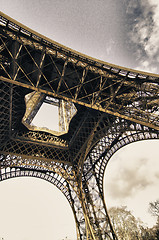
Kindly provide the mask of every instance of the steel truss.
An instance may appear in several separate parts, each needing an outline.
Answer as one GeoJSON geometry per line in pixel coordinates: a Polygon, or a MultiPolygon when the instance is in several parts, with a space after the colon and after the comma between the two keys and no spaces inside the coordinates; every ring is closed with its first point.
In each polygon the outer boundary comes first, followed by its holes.
{"type": "MultiPolygon", "coordinates": [[[[108,64],[85,56],[52,41],[25,27],[1,13],[0,24],[0,105],[1,112],[0,119],[0,181],[14,177],[29,176],[41,178],[54,184],[65,196],[69,202],[74,214],[77,232],[77,239],[84,240],[118,239],[112,227],[106,207],[104,198],[103,183],[104,171],[111,156],[120,148],[130,143],[142,140],[159,138],[159,110],[159,84],[158,75],[139,72],[108,64]],[[24,122],[24,115],[28,123],[35,115],[47,95],[64,102],[62,111],[65,112],[73,106],[68,104],[73,103],[77,111],[71,121],[69,116],[69,129],[59,136],[49,130],[43,129],[39,130],[35,127],[30,128],[24,122]],[[30,93],[37,98],[27,106],[25,100],[25,96],[30,93]]],[[[66,123],[68,119],[61,113],[61,124],[66,123]]]]}

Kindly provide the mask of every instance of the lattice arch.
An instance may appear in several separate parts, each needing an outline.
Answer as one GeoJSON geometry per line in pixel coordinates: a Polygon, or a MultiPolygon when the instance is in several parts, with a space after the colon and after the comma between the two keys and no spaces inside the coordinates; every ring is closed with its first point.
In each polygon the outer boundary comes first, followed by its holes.
{"type": "Polygon", "coordinates": [[[99,143],[95,148],[97,148],[98,145],[98,152],[100,152],[100,156],[102,156],[98,158],[98,161],[95,166],[95,171],[99,180],[99,185],[102,192],[103,190],[103,185],[104,173],[106,169],[107,165],[114,153],[123,147],[129,144],[140,141],[146,140],[159,139],[159,133],[156,131],[151,130],[147,129],[147,131],[143,131],[143,127],[139,125],[137,126],[136,127],[141,130],[129,131],[125,132],[121,135],[116,143],[115,143],[108,151],[106,146],[107,140],[107,136],[103,137],[100,141],[100,145],[99,143]],[[104,146],[105,144],[105,148],[104,146]]]}
{"type": "Polygon", "coordinates": [[[43,172],[35,169],[15,168],[8,167],[6,168],[1,168],[0,181],[0,182],[6,180],[19,177],[32,177],[41,179],[46,181],[52,184],[60,190],[64,195],[68,201],[72,209],[75,220],[76,225],[77,239],[85,239],[84,233],[86,232],[85,225],[85,221],[84,219],[82,210],[81,205],[78,198],[77,198],[76,194],[66,181],[66,180],[59,175],[55,173],[46,171],[43,172]]]}
{"type": "Polygon", "coordinates": [[[36,170],[29,170],[17,168],[12,168],[8,167],[6,168],[2,168],[1,170],[0,181],[8,180],[9,179],[19,177],[33,177],[42,179],[51,183],[54,185],[62,192],[69,202],[71,205],[71,199],[70,199],[68,191],[67,186],[65,186],[56,176],[55,178],[55,174],[49,174],[49,172],[43,172],[36,170]]]}

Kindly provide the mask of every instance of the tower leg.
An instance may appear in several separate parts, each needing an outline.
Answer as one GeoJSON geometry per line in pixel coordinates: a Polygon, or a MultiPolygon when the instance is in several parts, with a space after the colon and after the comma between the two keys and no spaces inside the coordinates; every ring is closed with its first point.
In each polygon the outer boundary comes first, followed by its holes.
{"type": "Polygon", "coordinates": [[[106,207],[103,195],[100,191],[97,181],[95,176],[92,176],[87,182],[84,178],[80,189],[80,196],[79,196],[81,203],[84,215],[86,226],[86,239],[97,240],[103,240],[110,239],[117,240],[117,237],[114,231],[109,218],[106,207]]]}

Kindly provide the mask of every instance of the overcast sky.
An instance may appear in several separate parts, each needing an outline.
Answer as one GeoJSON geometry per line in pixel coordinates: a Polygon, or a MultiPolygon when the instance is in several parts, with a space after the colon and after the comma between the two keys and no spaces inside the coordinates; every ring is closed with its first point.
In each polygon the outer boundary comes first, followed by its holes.
{"type": "MultiPolygon", "coordinates": [[[[1,11],[20,22],[38,32],[66,46],[93,57],[115,64],[131,68],[143,70],[148,72],[159,73],[159,4],[158,0],[91,0],[33,0],[0,0],[1,11]]],[[[5,206],[1,209],[0,220],[0,237],[4,237],[4,240],[40,240],[44,239],[49,240],[60,240],[65,236],[76,239],[74,220],[71,210],[62,194],[53,185],[38,179],[24,179],[18,179],[10,180],[0,183],[0,191],[1,195],[0,202],[1,206],[5,206]]],[[[133,210],[133,213],[149,224],[154,223],[151,217],[147,212],[148,202],[159,198],[157,188],[159,185],[159,159],[158,155],[159,141],[147,141],[144,143],[140,143],[132,144],[122,149],[116,153],[109,163],[106,171],[105,184],[107,200],[108,206],[127,205],[129,209],[133,210]]]]}

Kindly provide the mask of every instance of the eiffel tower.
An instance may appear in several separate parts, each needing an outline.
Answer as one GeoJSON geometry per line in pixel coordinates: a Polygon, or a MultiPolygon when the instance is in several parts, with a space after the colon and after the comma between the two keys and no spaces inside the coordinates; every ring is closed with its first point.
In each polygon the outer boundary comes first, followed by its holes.
{"type": "Polygon", "coordinates": [[[57,43],[31,30],[0,12],[0,107],[1,111],[0,118],[0,181],[16,177],[29,176],[43,179],[55,185],[66,197],[72,209],[74,215],[78,240],[88,239],[86,240],[117,239],[117,235],[113,229],[106,207],[103,190],[103,181],[105,169],[110,158],[120,148],[130,143],[142,140],[159,138],[159,75],[132,70],[107,63],[84,55],[57,43]],[[57,130],[48,129],[44,126],[40,127],[33,124],[33,120],[44,103],[57,109],[59,114],[58,120],[59,122],[57,130]]]}

